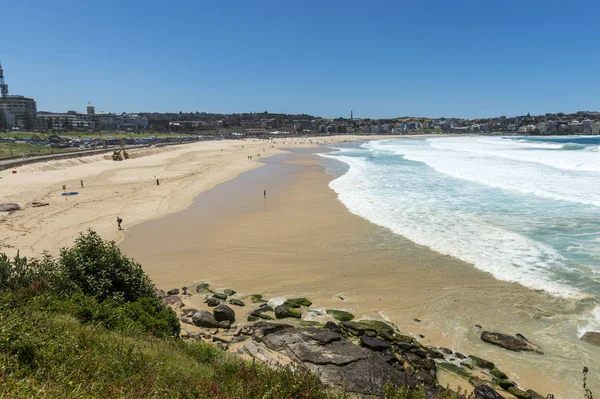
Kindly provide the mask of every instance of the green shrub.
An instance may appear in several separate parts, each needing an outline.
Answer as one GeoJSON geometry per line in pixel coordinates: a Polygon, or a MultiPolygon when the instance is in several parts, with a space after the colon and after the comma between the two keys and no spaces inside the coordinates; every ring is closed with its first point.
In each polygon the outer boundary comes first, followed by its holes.
{"type": "Polygon", "coordinates": [[[94,231],[88,230],[87,234],[80,234],[72,248],[62,248],[58,262],[61,288],[69,292],[80,292],[96,298],[101,302],[110,298],[120,303],[133,302],[141,298],[156,298],[156,290],[154,285],[144,272],[140,264],[123,254],[114,242],[106,242],[94,231]]]}

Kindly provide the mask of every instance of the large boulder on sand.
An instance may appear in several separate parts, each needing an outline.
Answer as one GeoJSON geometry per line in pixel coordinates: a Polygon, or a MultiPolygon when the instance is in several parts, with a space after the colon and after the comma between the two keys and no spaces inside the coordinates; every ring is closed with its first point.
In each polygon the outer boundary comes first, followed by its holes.
{"type": "Polygon", "coordinates": [[[0,204],[0,212],[12,212],[17,211],[21,209],[19,205],[15,203],[2,203],[4,204],[0,204]]]}
{"type": "Polygon", "coordinates": [[[503,348],[514,351],[529,351],[538,353],[542,354],[543,353],[538,346],[532,343],[526,338],[522,335],[518,334],[515,336],[499,333],[484,331],[481,335],[481,339],[484,341],[503,348]]]}
{"type": "Polygon", "coordinates": [[[223,321],[229,321],[230,323],[234,323],[235,321],[235,312],[228,306],[224,304],[219,305],[213,309],[213,314],[215,319],[220,322],[223,321]]]}
{"type": "Polygon", "coordinates": [[[278,319],[289,318],[296,318],[300,319],[301,315],[300,311],[296,309],[283,304],[278,306],[274,309],[276,318],[278,319]]]}
{"type": "Polygon", "coordinates": [[[591,344],[595,345],[600,346],[600,332],[587,331],[581,338],[584,341],[591,344]]]}
{"type": "Polygon", "coordinates": [[[199,327],[214,328],[219,328],[219,323],[211,313],[205,310],[201,310],[192,315],[192,320],[195,325],[199,327]]]}

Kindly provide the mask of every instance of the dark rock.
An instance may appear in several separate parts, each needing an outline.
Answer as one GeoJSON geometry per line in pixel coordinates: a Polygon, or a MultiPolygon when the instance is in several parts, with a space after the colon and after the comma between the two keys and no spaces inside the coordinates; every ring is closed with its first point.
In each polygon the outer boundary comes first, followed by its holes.
{"type": "Polygon", "coordinates": [[[217,306],[222,303],[221,302],[219,299],[212,297],[208,297],[210,298],[207,298],[206,302],[209,307],[213,307],[217,306]]]}
{"type": "Polygon", "coordinates": [[[300,319],[301,315],[300,311],[288,306],[284,304],[280,305],[275,308],[275,315],[277,319],[290,318],[296,318],[300,319]]]}
{"type": "Polygon", "coordinates": [[[263,338],[263,342],[269,349],[284,353],[310,371],[320,376],[325,383],[337,386],[350,393],[359,393],[365,395],[382,395],[386,384],[415,386],[418,382],[414,380],[410,380],[404,372],[386,363],[384,356],[341,339],[340,334],[325,330],[310,328],[308,329],[291,329],[279,331],[268,335],[263,338]]]}
{"type": "Polygon", "coordinates": [[[223,292],[224,293],[228,296],[232,296],[236,294],[236,291],[231,289],[224,289],[223,292]]]}
{"type": "Polygon", "coordinates": [[[226,344],[230,344],[231,342],[231,341],[221,338],[217,336],[213,336],[212,338],[212,342],[220,342],[226,344]]]}
{"type": "Polygon", "coordinates": [[[199,310],[192,308],[185,308],[180,310],[182,315],[187,317],[188,316],[192,316],[199,310]]]}
{"type": "Polygon", "coordinates": [[[178,288],[174,288],[172,289],[168,291],[167,290],[167,295],[178,295],[180,291],[179,290],[178,288]]]}
{"type": "Polygon", "coordinates": [[[387,331],[393,334],[393,327],[381,321],[373,320],[363,320],[358,322],[341,322],[342,326],[346,328],[350,333],[354,335],[359,336],[365,335],[366,332],[373,332],[377,334],[382,331],[387,331]]]}
{"type": "Polygon", "coordinates": [[[241,306],[241,307],[245,306],[245,304],[242,300],[234,298],[230,298],[232,299],[229,299],[229,303],[236,306],[241,306]]]}
{"type": "Polygon", "coordinates": [[[263,300],[263,296],[260,294],[254,294],[250,295],[250,298],[253,303],[258,303],[267,302],[263,300]]]}
{"type": "Polygon", "coordinates": [[[249,313],[249,314],[257,319],[270,320],[274,320],[274,318],[261,312],[257,309],[254,310],[249,313]]]}
{"type": "Polygon", "coordinates": [[[228,329],[230,328],[232,323],[228,320],[222,320],[224,321],[219,321],[219,328],[228,329]]]}
{"type": "Polygon", "coordinates": [[[348,312],[339,310],[328,309],[326,312],[328,314],[338,321],[350,321],[354,319],[354,315],[348,312]]]}
{"type": "Polygon", "coordinates": [[[164,290],[160,289],[158,290],[157,291],[157,295],[161,298],[163,298],[167,296],[167,295],[164,290]]]}
{"type": "Polygon", "coordinates": [[[312,302],[305,298],[292,298],[287,300],[283,303],[289,307],[295,308],[299,308],[303,306],[308,307],[312,305],[312,302]]]}
{"type": "Polygon", "coordinates": [[[182,291],[184,295],[188,295],[188,291],[187,293],[188,287],[184,287],[186,286],[182,287],[182,291]]]}
{"type": "Polygon", "coordinates": [[[396,346],[402,350],[405,351],[409,351],[414,349],[418,349],[418,346],[415,345],[411,343],[405,342],[399,342],[394,345],[396,346]]]}
{"type": "Polygon", "coordinates": [[[493,389],[491,387],[484,385],[479,386],[475,387],[474,392],[476,399],[504,399],[504,397],[502,396],[493,389]]]}
{"type": "Polygon", "coordinates": [[[365,336],[361,336],[360,341],[361,346],[368,348],[375,351],[383,351],[390,348],[390,344],[384,341],[382,341],[378,339],[365,336]]]}
{"type": "Polygon", "coordinates": [[[440,350],[444,353],[448,355],[452,355],[452,350],[448,348],[442,348],[444,347],[440,348],[440,350]]]}
{"type": "Polygon", "coordinates": [[[0,204],[0,212],[12,212],[17,211],[21,209],[19,205],[15,203],[2,203],[4,204],[0,204]]]}
{"type": "Polygon", "coordinates": [[[531,399],[545,399],[546,397],[533,390],[529,389],[529,390],[525,391],[530,395],[531,399]]]}
{"type": "Polygon", "coordinates": [[[425,350],[421,348],[417,348],[415,349],[411,349],[410,352],[415,354],[422,358],[426,358],[428,356],[428,352],[425,350]]]}
{"type": "Polygon", "coordinates": [[[299,326],[302,327],[310,327],[323,328],[324,326],[323,324],[317,321],[311,321],[303,320],[299,322],[299,326]]]}
{"type": "Polygon", "coordinates": [[[235,323],[235,312],[228,306],[224,304],[221,304],[217,306],[217,307],[213,309],[213,314],[216,320],[219,321],[223,321],[227,320],[231,323],[235,323]]]}
{"type": "Polygon", "coordinates": [[[430,386],[434,385],[435,381],[433,377],[428,373],[425,371],[420,371],[415,374],[415,377],[418,381],[426,386],[430,386]]]}
{"type": "Polygon", "coordinates": [[[490,370],[490,374],[495,377],[499,379],[508,379],[508,376],[497,368],[493,368],[490,370]]]}
{"type": "Polygon", "coordinates": [[[521,334],[517,334],[517,336],[513,336],[505,334],[484,331],[481,335],[482,340],[489,343],[509,350],[516,351],[529,351],[538,353],[542,354],[543,353],[538,346],[534,344],[529,341],[523,336],[521,334]]]}
{"type": "Polygon", "coordinates": [[[262,338],[267,335],[283,330],[288,329],[292,329],[293,326],[285,324],[271,323],[259,321],[253,325],[253,331],[252,335],[254,340],[261,343],[262,338]]]}
{"type": "Polygon", "coordinates": [[[495,367],[494,363],[479,357],[472,355],[470,357],[475,365],[478,367],[492,370],[491,369],[495,368],[495,367]]]}
{"type": "Polygon", "coordinates": [[[169,306],[175,309],[183,308],[184,304],[179,296],[174,295],[170,295],[163,298],[162,301],[163,306],[169,306]]]}
{"type": "Polygon", "coordinates": [[[466,357],[466,356],[459,352],[455,352],[454,355],[459,359],[465,359],[466,357]]]}
{"type": "Polygon", "coordinates": [[[531,396],[526,392],[514,386],[507,388],[507,391],[519,399],[531,399],[531,396]]]}
{"type": "Polygon", "coordinates": [[[221,300],[225,300],[227,299],[227,295],[223,293],[219,293],[215,292],[214,294],[213,292],[213,298],[216,298],[221,300]]]}
{"type": "Polygon", "coordinates": [[[202,294],[212,293],[212,290],[210,290],[209,285],[208,283],[202,283],[198,285],[197,284],[196,291],[197,293],[202,294]]]}
{"type": "Polygon", "coordinates": [[[588,331],[581,338],[582,341],[595,345],[600,346],[600,332],[588,331]]]}
{"type": "Polygon", "coordinates": [[[205,310],[201,310],[197,312],[192,316],[193,322],[196,326],[210,328],[215,328],[219,327],[219,323],[214,317],[211,313],[205,310]]]}
{"type": "Polygon", "coordinates": [[[337,324],[331,321],[327,321],[324,327],[326,329],[336,333],[341,334],[342,332],[342,331],[341,327],[337,324]]]}
{"type": "Polygon", "coordinates": [[[256,311],[261,312],[274,311],[274,308],[266,303],[262,303],[256,310],[256,311]]]}
{"type": "Polygon", "coordinates": [[[414,318],[414,321],[418,323],[419,323],[423,320],[417,319],[419,318],[414,318]]]}
{"type": "Polygon", "coordinates": [[[428,356],[434,359],[441,359],[445,358],[444,354],[443,354],[435,349],[436,348],[428,348],[428,356]]]}
{"type": "Polygon", "coordinates": [[[460,363],[460,365],[466,368],[473,370],[475,367],[473,363],[469,361],[464,361],[460,363]]]}
{"type": "Polygon", "coordinates": [[[259,320],[259,317],[255,316],[251,314],[249,314],[247,318],[247,321],[250,322],[255,322],[259,320]]]}
{"type": "Polygon", "coordinates": [[[436,368],[436,362],[432,359],[431,359],[428,358],[423,360],[423,368],[426,370],[435,370],[436,368]]]}
{"type": "Polygon", "coordinates": [[[499,379],[494,382],[497,384],[497,385],[506,390],[511,387],[515,386],[515,383],[507,379],[499,379]]]}
{"type": "Polygon", "coordinates": [[[239,336],[237,336],[232,339],[231,342],[232,343],[237,343],[245,341],[249,339],[250,337],[243,335],[239,336]]]}

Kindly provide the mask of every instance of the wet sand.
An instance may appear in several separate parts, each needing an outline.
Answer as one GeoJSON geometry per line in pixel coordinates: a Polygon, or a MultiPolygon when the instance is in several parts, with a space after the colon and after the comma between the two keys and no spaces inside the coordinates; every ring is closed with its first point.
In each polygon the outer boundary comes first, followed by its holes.
{"type": "Polygon", "coordinates": [[[429,250],[348,212],[327,184],[336,176],[324,173],[323,164],[331,161],[312,155],[306,150],[290,156],[277,156],[270,158],[267,165],[241,175],[199,195],[187,209],[156,220],[147,221],[127,230],[121,248],[139,261],[160,288],[169,289],[207,280],[216,288],[232,288],[243,294],[263,293],[267,298],[281,296],[305,296],[313,301],[313,308],[349,310],[359,318],[388,318],[406,333],[425,335],[421,342],[450,348],[465,354],[474,354],[491,360],[521,386],[566,398],[584,396],[581,387],[581,370],[585,364],[592,368],[590,382],[592,390],[600,391],[600,384],[593,367],[600,357],[600,349],[579,341],[567,325],[589,304],[555,298],[540,292],[531,291],[516,284],[502,282],[464,262],[429,250]],[[482,330],[476,324],[487,330],[512,334],[521,333],[542,347],[544,355],[510,352],[482,342],[479,338],[482,330]],[[268,195],[263,199],[264,188],[268,195]]]}

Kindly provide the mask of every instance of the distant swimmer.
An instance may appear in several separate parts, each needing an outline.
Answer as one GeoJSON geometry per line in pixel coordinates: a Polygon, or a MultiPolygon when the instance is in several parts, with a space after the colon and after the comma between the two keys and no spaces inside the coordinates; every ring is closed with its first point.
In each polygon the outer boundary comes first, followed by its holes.
{"type": "Polygon", "coordinates": [[[118,215],[116,220],[118,225],[118,230],[122,230],[121,224],[123,220],[122,220],[118,215]]]}
{"type": "Polygon", "coordinates": [[[267,191],[265,188],[264,193],[264,198],[268,197],[267,196],[267,191]]]}

